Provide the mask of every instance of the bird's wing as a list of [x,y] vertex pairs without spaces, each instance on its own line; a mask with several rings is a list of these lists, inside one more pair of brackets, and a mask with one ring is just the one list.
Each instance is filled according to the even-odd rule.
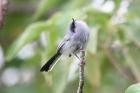
[[64,38],[59,44],[57,48],[57,51],[61,51],[62,47],[64,46],[66,42],[70,41],[70,39],[72,35],[71,31],[70,33],[69,31],[64,37]]

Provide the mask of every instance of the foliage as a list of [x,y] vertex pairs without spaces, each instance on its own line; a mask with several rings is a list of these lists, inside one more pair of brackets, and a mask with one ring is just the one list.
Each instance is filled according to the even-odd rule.
[[[57,63],[51,72],[47,73],[43,73],[39,72],[41,65],[51,57],[55,52],[58,43],[62,39],[64,35],[67,30],[72,18],[79,20],[84,20],[89,26],[91,30],[90,35],[90,40],[89,44],[87,48],[86,57],[85,85],[84,89],[85,93],[124,93],[125,89],[132,83],[140,81],[140,40],[140,31],[139,23],[140,25],[139,12],[139,0],[132,1],[130,0],[64,0],[11,0],[9,6],[10,8],[7,14],[6,18],[6,22],[3,28],[0,32],[0,44],[2,49],[2,53],[5,59],[2,68],[0,65],[0,93],[62,93],[75,93],[77,89],[78,85],[78,65],[77,60],[73,57],[71,58],[65,57]],[[3,79],[7,70],[12,69],[12,73],[7,75],[14,81],[14,77],[18,79],[16,83],[5,83],[8,79]],[[131,87],[126,90],[126,93],[138,93],[132,90],[139,89],[139,85],[135,88]],[[1,62],[1,56],[0,59]]]
[[138,82],[138,84],[134,84],[128,87],[125,93],[139,93],[140,91],[140,87],[139,89],[140,85]]

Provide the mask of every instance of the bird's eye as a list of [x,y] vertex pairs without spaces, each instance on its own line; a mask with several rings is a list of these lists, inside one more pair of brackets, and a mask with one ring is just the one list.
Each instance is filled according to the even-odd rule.
[[72,17],[72,22],[70,26],[70,30],[73,32],[75,32],[75,27],[76,29],[75,22],[75,21]]

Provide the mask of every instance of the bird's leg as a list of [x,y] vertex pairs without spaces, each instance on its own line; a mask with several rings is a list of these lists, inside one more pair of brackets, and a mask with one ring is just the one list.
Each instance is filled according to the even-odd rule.
[[[81,59],[75,52],[75,55],[79,60],[81,63]],[[80,54],[81,56],[81,52],[85,51],[84,50],[83,48],[80,48]]]
[[74,54],[77,59],[79,59],[79,61],[81,61],[79,56],[75,53]]

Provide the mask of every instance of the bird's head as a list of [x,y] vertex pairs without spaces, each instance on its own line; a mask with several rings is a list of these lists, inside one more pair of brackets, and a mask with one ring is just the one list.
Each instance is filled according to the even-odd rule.
[[87,24],[83,21],[77,20],[76,21],[73,17],[72,20],[72,21],[70,25],[70,31],[74,32],[74,33],[78,31],[81,31],[89,29],[88,28]]

